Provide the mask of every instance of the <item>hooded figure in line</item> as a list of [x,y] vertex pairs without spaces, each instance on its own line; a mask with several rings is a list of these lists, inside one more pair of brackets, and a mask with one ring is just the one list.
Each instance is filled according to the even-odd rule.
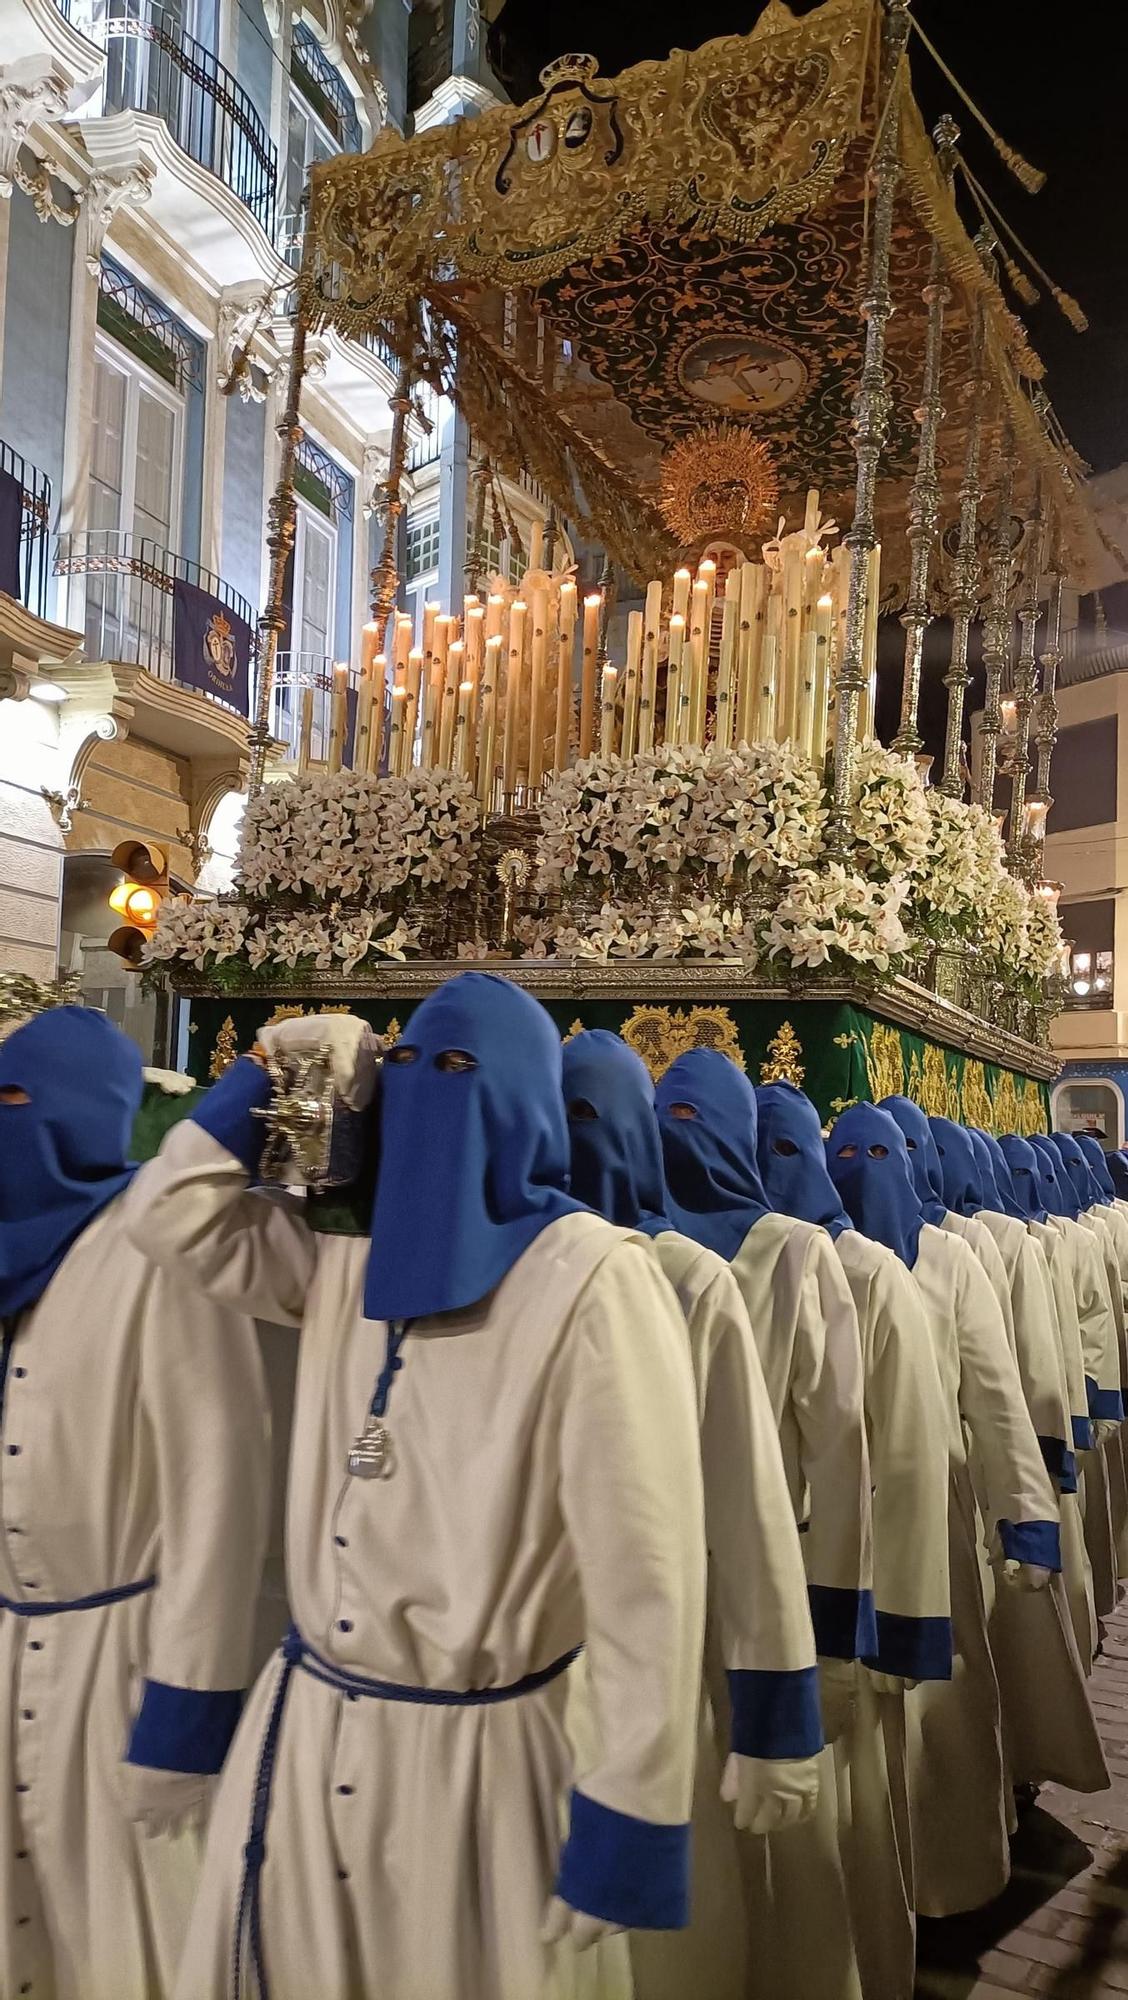
[[[625,1927],[679,1928],[688,1920],[689,1833],[704,1618],[704,1520],[693,1381],[681,1312],[646,1243],[596,1217],[567,1192],[569,1153],[558,1035],[543,1008],[508,981],[476,972],[451,979],[420,1004],[382,1067],[378,1183],[367,1235],[329,1236],[250,1194],[271,1080],[254,1059],[242,1058],[139,1176],[130,1196],[132,1228],[161,1262],[266,1318],[302,1328],[289,1490],[288,1585],[295,1626],[256,1686],[225,1772],[181,1980],[181,2000],[226,2000],[233,1967],[275,2000],[350,2000],[359,1991],[453,2000],[615,2000],[630,1989]],[[362,1112],[374,1099],[375,1052],[365,1023],[332,1018],[337,1093]],[[600,1725],[589,1754],[574,1760],[564,1713],[589,1690]],[[264,1047],[301,1046],[310,1025],[292,1021],[262,1032]]]
[[210,1304],[157,1271],[126,1233],[129,1137],[142,1092],[141,1055],[119,1030],[94,1010],[67,1006],[38,1015],[0,1046],[0,1513],[1,1787],[10,1804],[0,1819],[0,1992],[50,1992],[58,2000],[153,2000],[170,1993],[197,1880],[208,1799],[236,1725],[248,1672],[268,1507],[269,1425],[258,1348],[250,1319]]
[[1009,1283],[1002,1258],[992,1235],[979,1218],[977,1195],[955,1184],[950,1171],[946,1187],[944,1167],[937,1141],[937,1127],[950,1121],[933,1119],[908,1097],[893,1094],[882,1101],[881,1108],[892,1116],[902,1132],[909,1157],[910,1168],[925,1221],[968,1242],[981,1262],[997,1299],[1013,1352],[1016,1348]]

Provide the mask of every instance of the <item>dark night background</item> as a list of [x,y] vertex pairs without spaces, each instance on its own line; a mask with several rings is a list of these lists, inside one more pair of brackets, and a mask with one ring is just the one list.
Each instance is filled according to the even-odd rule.
[[[1079,336],[1049,301],[1021,310],[1034,344],[1048,365],[1047,389],[1067,433],[1096,472],[1128,460],[1128,231],[1126,223],[1125,68],[1113,51],[1123,12],[1115,0],[1080,0],[1071,10],[1018,0],[916,0],[913,12],[954,73],[1003,137],[1049,177],[1036,198],[1018,186],[915,36],[910,44],[915,91],[930,124],[945,109],[957,117],[970,166],[1054,281],[1080,301],[1090,320],[1090,332]],[[595,53],[605,74],[723,34],[747,32],[761,12],[758,0],[702,0],[676,7],[657,0],[504,0],[490,33],[495,64],[517,102],[536,94],[540,67],[563,52]],[[798,0],[791,10],[801,16],[812,9]]]

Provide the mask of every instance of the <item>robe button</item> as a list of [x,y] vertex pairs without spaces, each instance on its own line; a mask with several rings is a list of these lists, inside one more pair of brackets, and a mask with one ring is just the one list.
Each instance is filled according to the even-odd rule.
[[26,1783],[16,1783],[14,1790],[19,1795],[27,1794],[30,1790],[30,1786]]
[[8,1455],[13,1456],[20,1455],[21,1449],[18,1445],[11,1444],[6,1447]]
[[338,1630],[347,1633],[353,1631],[353,1621],[346,1619],[342,1619],[338,1621]]
[[348,1548],[348,1539],[340,1535],[334,1535],[335,1544],[340,1548]]
[[16,1379],[24,1379],[27,1374],[26,1368],[22,1366],[18,1366],[13,1369],[13,1374]]
[[337,1879],[343,1882],[349,1880],[349,1870],[342,1868],[338,1868],[336,1872]]
[[30,1920],[26,1914],[17,1917],[16,1922],[18,1927],[26,1926]]
[[27,1860],[29,1851],[26,1849],[20,1849],[15,1851],[15,1858],[19,1860]]
[[345,1784],[341,1784],[336,1787],[338,1794],[344,1796],[350,1796],[354,1794],[356,1788],[351,1785]]
[[35,1719],[35,1712],[29,1709],[22,1710],[22,1718],[26,1721],[31,1721]]
[[29,1650],[37,1652],[43,1650],[44,1642],[39,1640],[31,1640],[29,1643]]
[[29,1980],[20,1984],[18,1991],[21,1996],[29,1994],[32,1990],[32,1984]]

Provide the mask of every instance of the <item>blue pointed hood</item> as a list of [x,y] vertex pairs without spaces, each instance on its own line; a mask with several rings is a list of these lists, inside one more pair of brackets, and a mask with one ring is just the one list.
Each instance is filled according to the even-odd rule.
[[891,1095],[880,1101],[879,1107],[895,1120],[905,1139],[913,1181],[921,1206],[924,1220],[936,1226],[942,1226],[947,1212],[940,1163],[928,1118],[924,1111],[910,1099],[902,1095]]
[[950,1211],[963,1216],[973,1217],[983,1206],[980,1165],[970,1133],[954,1121],[934,1116],[928,1120],[939,1158],[944,1201]]
[[0,1315],[14,1314],[34,1304],[83,1230],[128,1183],[134,1170],[126,1160],[132,1128],[143,1093],[141,1053],[114,1024],[91,1008],[69,1006],[46,1011],[15,1031],[0,1047],[0,1088],[26,1091],[27,1104],[0,1104]]
[[617,1035],[605,1030],[583,1031],[563,1046],[563,1088],[571,1146],[571,1193],[617,1226],[637,1229],[653,1236],[675,1228],[667,1212],[662,1147],[650,1074],[640,1057]]
[[1001,1200],[1003,1212],[1017,1219],[1028,1220],[1027,1216],[1019,1201],[1009,1162],[999,1138],[990,1134],[983,1134],[983,1139],[993,1166],[995,1186]]
[[1033,1135],[1031,1142],[1039,1163],[1039,1186],[1043,1202],[1049,1215],[1076,1220],[1080,1212],[1080,1204],[1071,1179],[1058,1152],[1047,1136]]
[[752,1226],[770,1210],[756,1161],[757,1109],[754,1086],[729,1058],[712,1049],[695,1049],[678,1058],[658,1083],[655,1099],[663,1145],[669,1212],[677,1229],[732,1261]]
[[1098,1194],[1084,1153],[1074,1136],[1059,1131],[1049,1134],[1049,1143],[1057,1155],[1063,1169],[1062,1180],[1072,1186],[1078,1205],[1078,1213],[1085,1211],[1097,1202]]
[[819,1115],[812,1101],[792,1084],[782,1081],[756,1087],[758,1124],[757,1157],[764,1188],[773,1210],[823,1226],[834,1237],[853,1226],[828,1171]]
[[915,1187],[904,1131],[889,1111],[871,1104],[858,1104],[843,1113],[832,1128],[825,1145],[829,1173],[855,1226],[866,1236],[894,1251],[911,1270],[916,1263],[924,1217],[921,1203]]
[[1031,1143],[1018,1135],[1009,1134],[1002,1137],[998,1142],[1010,1176],[1017,1205],[1024,1221],[1048,1222],[1050,1211],[1046,1202],[1043,1181],[1044,1163]]
[[1123,1149],[1119,1149],[1107,1156],[1106,1163],[1117,1199],[1128,1202],[1128,1157]]
[[[494,1289],[545,1227],[584,1206],[568,1195],[569,1143],[561,1085],[561,1051],[558,1033],[544,1008],[514,984],[490,974],[467,973],[447,981],[419,1005],[382,1071],[380,1163],[365,1289],[365,1315],[371,1319],[398,1320],[441,1314],[474,1305]],[[453,1050],[472,1058],[472,1066],[451,1071],[442,1064]]]
[[998,1184],[995,1160],[988,1145],[988,1135],[979,1128],[968,1127],[967,1131],[974,1149],[979,1177],[979,1187],[982,1207],[988,1211],[1003,1214],[1007,1213]]
[[1088,1166],[1091,1178],[1097,1190],[1097,1199],[1104,1205],[1109,1205],[1115,1199],[1115,1190],[1109,1170],[1105,1153],[1099,1142],[1090,1134],[1077,1134],[1076,1140]]

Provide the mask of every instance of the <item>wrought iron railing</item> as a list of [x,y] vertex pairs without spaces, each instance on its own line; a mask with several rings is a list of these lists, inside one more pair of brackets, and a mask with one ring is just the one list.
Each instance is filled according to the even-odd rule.
[[247,93],[210,50],[187,34],[169,16],[146,0],[125,0],[120,10],[82,29],[107,52],[102,104],[107,112],[133,110],[161,117],[181,149],[231,187],[273,241],[278,153]]
[[0,439],[0,470],[19,483],[21,502],[16,573],[18,600],[30,611],[43,619],[47,616],[49,566],[48,543],[51,519],[51,482],[43,472],[5,442]]
[[58,537],[54,573],[67,579],[68,619],[85,632],[85,659],[141,666],[162,680],[177,681],[173,640],[173,590],[178,581],[190,583],[205,591],[253,629],[256,615],[251,603],[222,578],[196,562],[169,551],[151,539],[116,530],[93,530]]
[[[312,689],[309,755],[311,763],[325,763],[328,758],[335,662],[330,656],[298,651],[281,651],[277,654],[272,688],[270,732],[273,739],[283,745],[290,758],[296,761],[300,753],[304,702],[303,690]],[[354,690],[359,684],[359,673],[350,666],[349,683]]]

